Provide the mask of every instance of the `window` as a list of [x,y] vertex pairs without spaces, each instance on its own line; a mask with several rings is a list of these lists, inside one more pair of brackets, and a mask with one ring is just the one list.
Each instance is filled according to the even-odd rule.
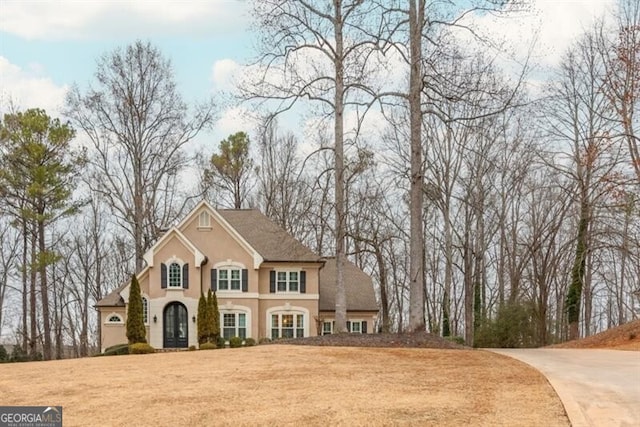
[[148,301],[146,297],[142,297],[142,302],[143,318],[143,322],[146,324],[148,324]]
[[350,331],[352,333],[361,333],[361,322],[351,322],[351,326]]
[[218,290],[230,290],[241,291],[241,270],[237,268],[229,268],[225,269],[218,269]]
[[224,313],[222,316],[223,336],[227,341],[231,338],[235,336],[242,338],[244,340],[246,337],[246,313]]
[[123,323],[123,322],[122,318],[118,315],[117,314],[113,314],[109,316],[107,320],[107,323]]
[[184,263],[179,259],[174,256],[166,263],[161,263],[161,289],[189,289],[189,263]]
[[357,321],[351,321],[347,322],[347,328],[350,333],[361,333],[366,334],[367,332],[367,322],[365,321],[355,320]]
[[273,314],[271,320],[271,339],[284,338],[295,338],[304,336],[304,315],[300,314]]
[[292,271],[288,272],[284,271],[277,271],[277,292],[299,292],[299,271]]
[[211,228],[211,218],[208,212],[204,211],[200,213],[199,218],[199,228]]
[[322,335],[331,335],[333,332],[333,328],[334,322],[332,321],[324,321],[323,324]]
[[171,289],[171,287],[182,287],[182,268],[178,263],[174,262],[169,265],[169,278],[168,285]]

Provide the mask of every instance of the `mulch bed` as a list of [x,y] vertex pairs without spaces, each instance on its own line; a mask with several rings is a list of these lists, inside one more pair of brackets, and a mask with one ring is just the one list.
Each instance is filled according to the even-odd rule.
[[348,333],[290,339],[281,339],[273,341],[272,344],[277,344],[323,346],[375,347],[408,348],[425,348],[448,349],[468,349],[468,347],[460,345],[433,334],[425,332],[414,332],[410,333],[395,334],[391,333],[369,334],[354,334]]

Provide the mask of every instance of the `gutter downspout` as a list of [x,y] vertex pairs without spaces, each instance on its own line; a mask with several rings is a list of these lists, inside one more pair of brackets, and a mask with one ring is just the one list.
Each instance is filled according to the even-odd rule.
[[206,256],[204,256],[204,258],[200,265],[200,282],[201,294],[205,293],[204,292],[203,285],[203,266],[207,264],[208,262],[208,257]]

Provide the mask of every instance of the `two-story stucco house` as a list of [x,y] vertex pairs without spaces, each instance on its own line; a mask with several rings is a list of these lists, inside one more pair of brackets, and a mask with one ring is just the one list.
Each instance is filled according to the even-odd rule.
[[[143,298],[144,321],[147,329],[147,341],[155,348],[178,348],[197,345],[197,308],[200,294],[211,289],[216,292],[219,304],[221,333],[227,339],[234,336],[253,339],[314,336],[333,332],[336,267],[335,259],[318,256],[257,210],[217,210],[202,201],[182,222],[165,233],[145,254],[146,267],[137,275]],[[350,332],[373,333],[377,308],[371,279],[353,264],[346,262],[344,275],[348,302],[347,312]],[[116,289],[96,304],[102,324],[100,342],[101,351],[110,346],[127,342],[125,327],[129,288],[128,283]]]

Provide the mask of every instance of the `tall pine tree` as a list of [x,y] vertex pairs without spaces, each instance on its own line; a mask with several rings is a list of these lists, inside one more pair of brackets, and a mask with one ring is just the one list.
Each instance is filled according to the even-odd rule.
[[[6,114],[0,126],[0,196],[9,213],[14,216],[25,234],[23,241],[30,241],[31,246],[30,275],[31,288],[30,315],[31,324],[29,341],[31,357],[35,354],[35,347],[37,331],[36,294],[35,290],[36,276],[39,280],[43,351],[44,359],[52,359],[51,323],[49,296],[49,266],[56,262],[58,257],[47,238],[50,229],[55,222],[77,212],[79,204],[72,202],[72,193],[75,188],[76,178],[85,161],[84,153],[73,150],[70,144],[75,135],[74,129],[67,123],[61,123],[59,119],[53,119],[40,109],[30,109],[25,111]],[[26,333],[26,325],[23,325],[23,333]]]
[[199,344],[207,343],[211,334],[210,323],[210,314],[208,301],[203,292],[199,299],[198,308],[198,315],[197,322],[198,340]]
[[216,293],[209,290],[207,298],[208,317],[209,327],[208,325],[209,335],[209,340],[212,342],[217,342],[217,339],[220,335],[220,320],[217,298]]
[[142,343],[146,343],[146,331],[143,319],[143,308],[141,292],[139,283],[135,274],[133,274],[131,280],[127,313],[126,332],[129,344]]

